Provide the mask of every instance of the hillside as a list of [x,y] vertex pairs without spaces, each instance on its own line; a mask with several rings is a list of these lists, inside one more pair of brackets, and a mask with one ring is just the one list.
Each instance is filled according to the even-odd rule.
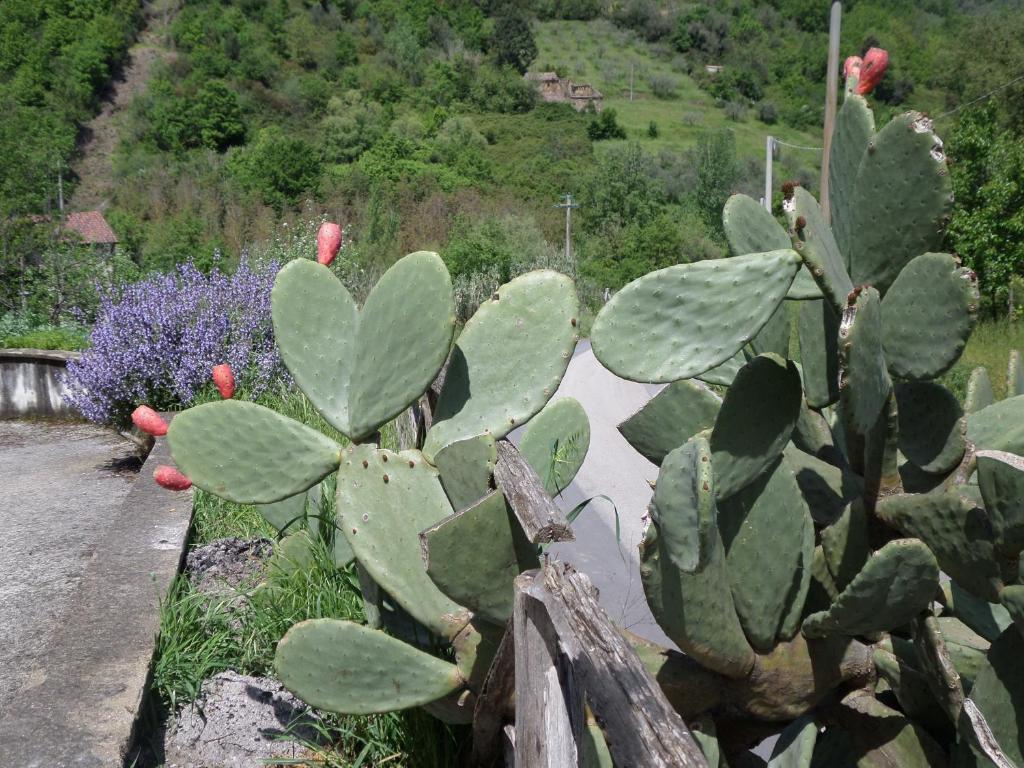
[[[187,258],[208,266],[217,251],[233,260],[249,247],[271,248],[325,214],[346,224],[356,266],[373,274],[410,249],[439,249],[458,279],[478,275],[478,287],[532,264],[553,264],[561,249],[565,218],[554,205],[567,192],[579,203],[573,235],[577,264],[559,264],[597,293],[659,266],[725,254],[719,219],[720,205],[732,191],[762,195],[766,135],[781,140],[774,176],[817,186],[826,38],[818,4],[805,0],[710,1],[681,5],[639,0],[622,5],[589,0],[536,0],[534,5],[406,0],[359,4],[345,0],[196,0],[148,4],[133,25],[158,13],[158,38],[149,23],[102,105],[99,85],[87,106],[61,118],[79,127],[78,178],[64,179],[74,208],[101,206],[120,237],[123,249],[143,270],[166,269]],[[872,99],[879,121],[906,108],[950,111],[1015,73],[1024,56],[1024,12],[996,2],[857,0],[844,15],[843,53],[880,43],[892,51],[890,72]],[[1006,89],[971,143],[972,168],[953,164],[967,191],[1004,183],[1011,164],[993,162],[1017,146],[1023,88]],[[549,71],[593,86],[604,94],[604,115],[577,114],[567,105],[540,103],[522,71]],[[5,209],[38,215],[57,194],[45,171],[29,195],[4,200]],[[954,245],[995,242],[1003,253],[1009,228],[993,240],[988,231],[953,223]],[[51,278],[10,250],[4,263],[12,287],[20,273],[43,283]],[[942,118],[953,156],[967,139],[956,133],[967,111]],[[1016,196],[985,215],[986,225],[1013,220]],[[16,94],[20,76],[9,69],[0,86]],[[1000,41],[984,58],[976,55],[987,39]],[[15,120],[5,118],[6,135],[15,141]],[[109,48],[109,56],[125,56],[124,45]]]

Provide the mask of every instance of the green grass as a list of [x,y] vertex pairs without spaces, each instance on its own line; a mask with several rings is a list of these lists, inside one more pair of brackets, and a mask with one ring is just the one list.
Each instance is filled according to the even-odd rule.
[[39,329],[20,334],[10,336],[0,339],[0,348],[23,348],[47,350],[68,350],[75,351],[84,349],[88,344],[88,333],[79,328],[62,328]]
[[[335,618],[364,622],[362,601],[354,566],[339,568],[334,565],[329,545],[319,542],[314,548],[312,563],[302,568],[270,568],[264,582],[248,591],[244,610],[231,614],[225,604],[196,592],[183,575],[176,580],[161,608],[161,621],[152,686],[165,713],[195,699],[203,680],[228,669],[251,675],[273,674],[273,659],[277,643],[296,622],[313,618]],[[325,713],[318,743],[303,743],[316,756],[308,764],[341,768],[376,765],[406,766],[410,768],[444,768],[457,763],[468,736],[463,730],[447,726],[419,710],[370,716],[338,716]],[[227,536],[275,538],[276,533],[251,505],[237,505],[197,489],[189,547],[196,547]],[[325,422],[300,393],[285,390],[265,395],[260,402],[338,439],[342,437]],[[320,511],[328,522],[334,518],[333,489],[328,481]],[[382,430],[382,443],[393,447],[396,434],[390,425]]]
[[[616,27],[606,20],[589,21],[547,21],[534,26],[538,54],[530,68],[537,70],[553,70],[578,82],[588,82],[603,93],[605,108],[616,109],[618,122],[627,130],[626,142],[639,142],[647,151],[655,153],[663,149],[679,152],[695,147],[700,133],[727,128],[735,133],[738,158],[763,163],[766,137],[771,135],[791,144],[816,147],[822,144],[820,135],[801,132],[781,124],[767,125],[758,121],[752,109],[741,122],[729,120],[724,110],[681,69],[682,57],[647,43],[631,32]],[[776,165],[776,176],[780,179],[796,175],[802,168],[816,172],[820,169],[820,153],[783,147]],[[674,83],[674,94],[669,98],[659,98],[652,93],[650,85],[652,78]],[[647,131],[652,120],[658,125],[658,138],[649,138]],[[629,99],[630,67],[633,71],[633,101]],[[613,147],[624,142],[606,141],[600,147]]]
[[1024,322],[999,321],[978,323],[960,359],[949,372],[942,377],[941,381],[963,401],[966,393],[966,387],[971,371],[978,366],[987,367],[996,399],[1005,399],[1007,392],[1007,369],[1010,349],[1024,350]]

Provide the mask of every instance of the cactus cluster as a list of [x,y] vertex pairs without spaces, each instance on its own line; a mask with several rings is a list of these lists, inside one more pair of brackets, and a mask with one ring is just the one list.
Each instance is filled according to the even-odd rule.
[[[618,429],[634,448],[660,466],[641,554],[641,576],[648,603],[663,631],[687,656],[647,645],[645,659],[685,717],[700,719],[705,754],[738,755],[766,734],[766,724],[791,722],[779,742],[772,765],[1022,765],[1024,590],[1019,565],[1024,542],[1024,390],[1018,354],[1011,355],[1009,399],[995,404],[985,370],[973,373],[966,408],[936,380],[958,360],[974,323],[978,300],[975,275],[940,250],[953,199],[942,145],[925,116],[908,112],[876,132],[872,112],[857,90],[855,66],[834,134],[830,168],[830,222],[811,193],[792,183],[782,187],[787,228],[754,201],[740,194],[727,201],[722,221],[734,256],[722,260],[669,267],[631,282],[606,305],[593,324],[594,354],[611,371],[635,381],[672,383]],[[700,380],[727,385],[722,398]]]
[[[228,399],[191,408],[176,416],[167,433],[173,459],[195,486],[234,502],[252,504],[283,534],[277,560],[301,568],[314,535],[328,539],[339,568],[356,560],[365,594],[387,595],[367,604],[368,626],[329,618],[297,623],[278,644],[275,667],[284,685],[310,704],[332,712],[364,714],[424,705],[449,720],[469,721],[473,702],[511,613],[514,578],[538,563],[538,546],[528,541],[492,475],[497,455],[495,441],[529,421],[523,452],[554,494],[562,489],[579,468],[589,437],[589,422],[576,400],[562,399],[545,406],[561,382],[577,340],[578,299],[571,280],[550,270],[525,274],[500,287],[465,326],[454,344],[455,316],[451,278],[437,254],[419,251],[403,258],[384,274],[360,309],[328,266],[340,240],[336,231],[321,238],[318,261],[298,260],[281,269],[272,292],[272,319],[282,358],[307,399],[351,443],[343,446],[318,431],[257,404]],[[379,446],[379,428],[423,396],[449,361],[422,449],[392,451]],[[337,512],[332,526],[309,512],[328,475],[336,476]],[[568,454],[558,448],[570,442],[578,449]]]

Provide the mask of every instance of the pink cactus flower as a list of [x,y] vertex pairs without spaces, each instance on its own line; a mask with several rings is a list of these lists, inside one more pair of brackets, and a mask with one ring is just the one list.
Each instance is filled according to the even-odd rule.
[[337,223],[325,222],[321,226],[318,232],[317,239],[317,260],[320,264],[329,265],[335,258],[343,242],[343,231]]
[[866,95],[871,93],[884,76],[888,63],[889,56],[886,50],[879,48],[872,48],[866,53],[861,69],[859,82],[855,92],[859,95]]
[[233,373],[229,364],[225,363],[213,367],[212,372],[212,378],[223,399],[231,399],[235,391],[235,382]]
[[164,465],[159,465],[154,472],[154,480],[161,486],[169,490],[176,491],[183,491],[189,489],[192,485],[191,481],[175,467]]
[[167,434],[168,428],[167,422],[154,410],[148,406],[141,405],[132,412],[131,417],[132,422],[139,430],[155,437],[163,436]]
[[848,77],[853,76],[859,78],[863,62],[862,58],[858,56],[851,56],[846,58],[843,69],[844,77]]

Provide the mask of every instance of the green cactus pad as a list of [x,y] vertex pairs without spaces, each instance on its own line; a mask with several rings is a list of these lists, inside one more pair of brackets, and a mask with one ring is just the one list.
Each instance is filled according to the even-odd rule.
[[[799,632],[808,602],[812,579],[812,564],[815,552],[815,528],[810,515],[805,517],[804,538],[800,545],[800,559],[786,602],[789,607],[782,618],[777,635],[778,641],[789,641]],[[784,459],[784,463],[789,464],[788,459]]]
[[821,531],[821,542],[826,563],[837,587],[842,590],[851,582],[862,569],[871,552],[869,537],[869,519],[861,500],[857,499],[846,506],[844,512],[836,522]]
[[1018,630],[1024,635],[1024,585],[1012,585],[1004,588],[1001,594],[1001,603],[1006,609]]
[[592,327],[593,352],[606,368],[625,378],[645,382],[667,382],[694,377],[720,365],[734,355],[761,330],[785,296],[799,267],[799,257],[791,250],[769,252],[672,266],[641,277],[620,290],[602,309]]
[[359,317],[356,303],[339,279],[326,266],[298,258],[283,267],[277,275],[271,294],[271,306],[275,337],[282,359],[298,385],[326,420],[344,434],[351,435],[349,403],[349,391],[356,353]]
[[711,549],[719,539],[716,527],[717,513],[715,502],[714,475],[709,445],[706,439],[694,436],[685,444],[669,453],[661,465],[653,501],[654,511],[658,520],[663,551],[674,566],[689,574],[701,569],[711,557]]
[[434,464],[439,470],[441,482],[454,510],[460,511],[474,504],[490,492],[493,487],[492,475],[497,459],[497,451],[494,439],[488,432],[449,444],[437,453],[434,459]]
[[843,512],[849,502],[861,496],[863,489],[863,482],[859,476],[848,470],[841,468],[810,455],[790,445],[785,449],[784,454],[793,468],[802,493],[817,523],[824,526],[832,524]]
[[497,440],[539,412],[558,388],[576,346],[579,306],[572,280],[547,269],[525,274],[500,287],[491,299],[483,303],[464,328],[457,341],[435,411],[435,421],[427,435],[423,451],[429,461],[449,443],[489,431]]
[[252,403],[231,399],[200,405],[180,413],[171,423],[167,436],[174,460],[180,470],[198,487],[233,502],[263,504],[279,501],[305,491],[338,467],[341,449],[336,443],[320,433],[270,409]]
[[881,499],[876,507],[876,516],[906,535],[918,537],[933,551],[944,571],[963,587],[979,597],[996,603],[1003,581],[996,555],[990,520],[984,510],[980,509],[969,499],[954,491],[942,493],[897,495]]
[[729,498],[719,502],[719,527],[726,550],[727,571],[736,612],[749,643],[756,651],[769,652],[774,646],[784,619],[789,612],[793,585],[803,564],[813,556],[813,539],[805,534],[813,524],[790,465],[780,459],[772,469]]
[[978,483],[990,519],[997,544],[1004,553],[1013,556],[1024,550],[1024,457],[1000,451],[980,451],[976,454]]
[[273,554],[268,562],[267,572],[274,573],[289,574],[296,571],[309,569],[315,562],[314,548],[316,544],[308,531],[301,530],[283,538],[275,546]]
[[839,327],[839,316],[828,303],[823,300],[801,302],[797,322],[803,384],[808,405],[814,408],[823,408],[835,402],[839,396],[839,369],[837,340]]
[[866,434],[874,425],[887,401],[892,386],[883,352],[881,304],[877,291],[870,286],[852,295],[843,314],[839,332],[840,362],[840,389],[843,406],[850,425],[860,434]]
[[832,138],[831,151],[829,158],[829,192],[831,224],[838,247],[844,255],[844,263],[849,266],[848,257],[854,236],[850,228],[852,212],[852,198],[859,168],[868,144],[875,132],[874,116],[864,97],[849,93],[838,111]]
[[896,393],[898,412],[898,447],[907,459],[925,472],[936,474],[948,473],[958,465],[966,449],[965,433],[966,427],[962,409],[956,397],[940,384],[929,382],[909,382],[896,385]]
[[773,749],[768,764],[768,768],[810,768],[814,747],[818,734],[818,727],[811,716],[803,716],[790,723],[781,733]]
[[755,655],[744,635],[735,610],[729,587],[729,577],[726,571],[724,546],[719,539],[710,549],[711,557],[703,569],[695,574],[686,574],[673,565],[659,540],[656,523],[652,521],[642,544],[640,572],[647,601],[660,627],[681,649],[705,667],[730,677],[743,678],[753,666]]
[[522,571],[539,566],[536,550],[528,541],[500,491],[493,491],[474,505],[441,521],[420,533],[422,552],[427,574],[445,595],[486,620],[503,626],[511,615],[514,594],[513,581]]
[[979,411],[995,402],[995,398],[988,372],[984,366],[973,368],[968,381],[964,403],[964,410],[968,415]]
[[742,194],[734,194],[727,199],[723,209],[722,218],[723,228],[733,256],[789,249],[791,245],[790,239],[785,230],[766,208],[749,196]]
[[1016,396],[998,402],[979,411],[973,412],[967,417],[967,438],[980,450],[995,450],[1024,455],[1024,396]]
[[590,445],[590,422],[582,405],[575,398],[565,397],[549,403],[528,423],[519,445],[519,451],[541,479],[550,495],[555,496],[570,484],[583,464]]
[[297,527],[302,525],[303,519],[306,510],[307,490],[273,503],[256,505],[256,509],[263,518],[280,533],[292,531]]
[[1013,397],[1024,394],[1024,365],[1022,363],[1020,350],[1015,349],[1010,351],[1009,356],[1007,374],[1007,397]]
[[600,726],[595,723],[591,723],[586,726],[582,735],[582,768],[614,768],[613,760]]
[[754,354],[773,353],[784,359],[790,358],[789,349],[791,330],[790,317],[787,305],[784,301],[776,310],[762,329],[750,342],[750,346]]
[[[978,674],[969,696],[986,720],[992,734],[1006,756],[1015,765],[1024,765],[1024,752],[1020,724],[1024,719],[1024,664],[1020,663],[1024,655],[1024,638],[1018,630],[1012,628],[1005,631],[992,643],[988,656],[988,663]],[[966,714],[961,714],[959,729],[961,739],[968,739],[969,727],[966,720]],[[982,765],[988,764],[979,751],[974,752]]]
[[952,209],[952,189],[941,141],[932,132],[931,122],[918,113],[910,112],[895,118],[873,137],[861,161],[849,207],[849,255],[850,273],[855,285],[871,284],[883,295],[906,264],[918,255],[937,250],[943,239],[947,221]]
[[831,634],[858,635],[881,631],[889,631],[908,622],[931,603],[938,591],[939,569],[936,559],[927,546],[915,539],[898,539],[889,542],[870,557],[861,570],[827,610],[810,615],[803,621],[803,634],[809,638],[823,637]]
[[276,337],[286,366],[311,401],[330,423],[354,440],[370,434],[416,399],[429,386],[447,357],[454,329],[454,303],[450,276],[437,254],[418,251],[399,260],[386,272],[370,294],[361,313],[357,311],[350,294],[327,267],[300,259],[281,269],[272,292],[272,312]]
[[451,279],[445,265],[435,252],[417,252],[405,256],[388,269],[371,291],[359,315],[358,342],[355,353],[355,366],[349,392],[349,417],[354,438],[366,436],[400,413],[421,395],[435,378],[448,356],[455,326],[455,310]]
[[817,201],[807,190],[799,186],[794,189],[792,198],[783,203],[790,225],[794,246],[800,254],[807,268],[813,276],[824,294],[838,311],[845,306],[847,296],[854,287],[847,272],[844,258],[836,243],[831,230],[824,218]]
[[948,585],[944,585],[945,601],[947,609],[952,615],[989,642],[994,641],[1013,621],[1003,606],[978,598],[958,585],[955,581],[951,581]]
[[723,386],[730,386],[739,370],[747,362],[747,357],[742,349],[738,353],[720,365],[694,377],[693,378],[708,384],[713,384]]
[[305,702],[318,709],[345,714],[372,714],[404,709],[429,703],[460,688],[463,682],[456,666],[422,652],[380,631],[346,621],[331,619],[313,619],[293,625],[278,644],[275,659],[275,670],[285,687]]
[[[757,356],[742,368],[726,394],[716,420],[710,442],[714,459],[716,490],[719,499],[727,498],[749,483],[776,460],[789,441],[799,415],[802,401],[800,376],[795,364],[771,354]],[[751,418],[751,413],[758,413],[758,418]]]
[[378,585],[415,619],[442,637],[450,638],[468,622],[468,612],[445,596],[430,579],[422,562],[419,533],[452,514],[452,509],[440,483],[437,471],[426,462],[418,451],[393,452],[364,445],[345,450],[338,475],[337,492],[338,523],[358,560]]
[[[852,742],[838,758],[818,763],[816,754],[815,764],[835,768],[846,765],[865,768],[936,768],[947,765],[947,753],[921,725],[910,720],[902,713],[887,706],[868,691],[859,691],[846,696],[842,701],[842,711],[839,715],[841,727],[850,733]],[[836,727],[828,727],[819,742],[823,740]]]
[[[969,693],[978,673],[987,664],[986,657],[990,647],[990,641],[979,635],[955,617],[943,616],[937,619],[940,631],[951,661],[960,677],[966,693]],[[996,633],[993,640],[1000,634]]]
[[882,312],[885,353],[890,372],[896,377],[914,380],[933,379],[945,372],[959,359],[973,326],[979,300],[976,279],[970,270],[958,267],[954,257],[944,253],[927,253],[916,257],[902,270],[887,292],[882,303]]
[[874,665],[881,679],[887,683],[904,713],[912,720],[927,728],[940,732],[948,728],[949,718],[939,705],[932,693],[928,677],[893,654],[879,648],[873,654]]
[[[460,674],[472,690],[478,691],[483,683],[505,633],[506,625],[492,625],[474,618],[451,642]],[[462,722],[472,722],[472,712],[464,713],[469,716]]]
[[648,402],[641,409],[619,425],[618,430],[637,451],[654,463],[660,465],[667,454],[681,445],[691,436],[713,426],[722,401],[716,394],[699,382],[691,380],[680,380],[669,385]]
[[[737,256],[792,248],[791,239],[785,230],[768,210],[748,196],[741,194],[734,194],[727,201],[723,210],[723,227],[733,255]],[[788,299],[806,299],[821,298],[820,290],[807,270],[803,267],[798,273],[787,295]]]

